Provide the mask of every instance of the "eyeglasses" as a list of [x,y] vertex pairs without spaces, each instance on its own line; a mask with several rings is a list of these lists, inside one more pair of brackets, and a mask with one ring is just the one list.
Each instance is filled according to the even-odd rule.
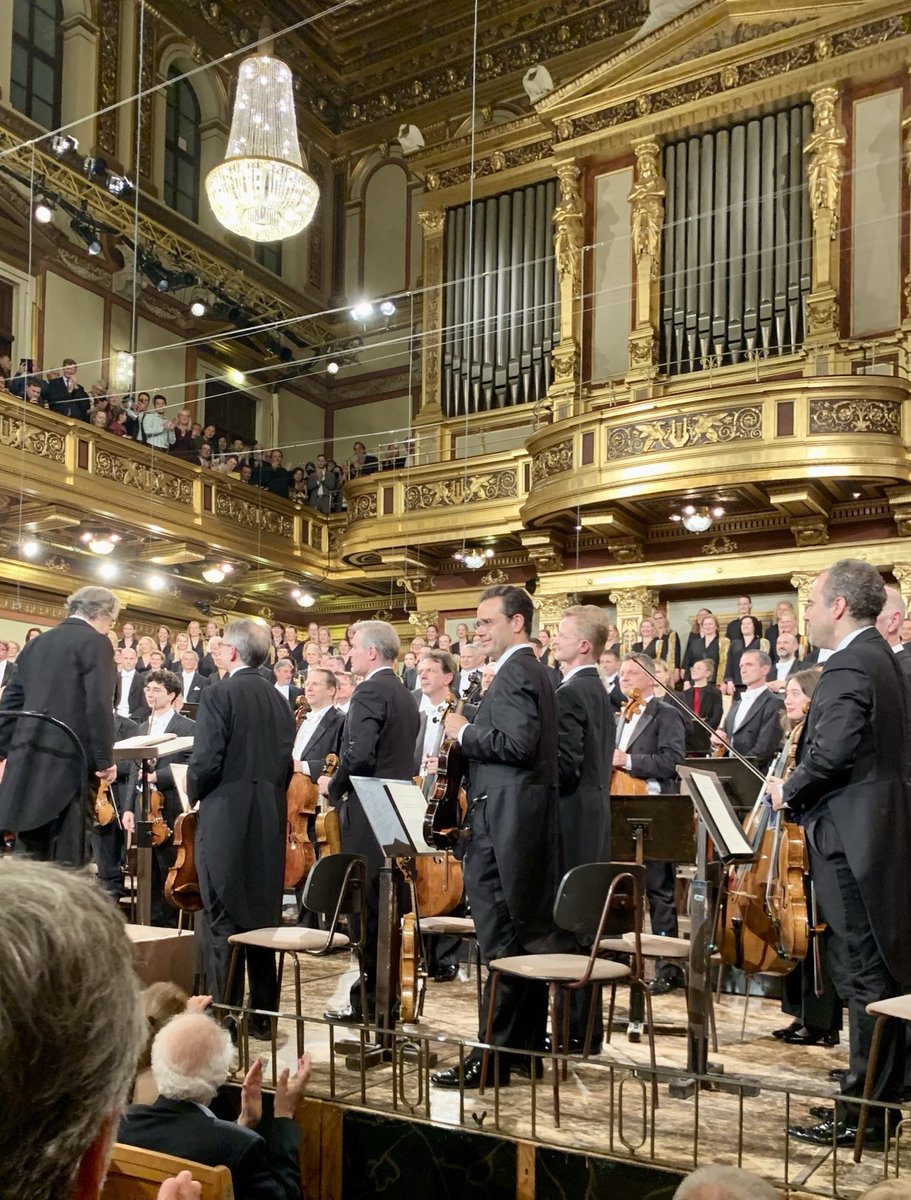
[[495,617],[487,618],[478,618],[476,621],[476,630],[492,627],[496,622],[504,619],[508,619],[504,613],[499,613]]

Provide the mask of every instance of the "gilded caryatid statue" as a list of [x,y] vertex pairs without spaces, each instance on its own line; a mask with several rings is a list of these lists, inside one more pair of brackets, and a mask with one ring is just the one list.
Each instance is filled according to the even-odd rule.
[[809,198],[814,225],[822,219],[830,220],[830,237],[835,238],[838,227],[837,216],[840,206],[841,189],[844,171],[844,148],[847,140],[846,131],[837,119],[836,108],[839,95],[837,88],[826,87],[818,90],[810,96],[814,107],[814,130],[804,148],[808,161]]
[[658,169],[659,146],[656,142],[649,140],[634,144],[637,161],[637,172],[634,185],[628,197],[631,208],[631,232],[634,253],[638,264],[648,263],[650,280],[655,281],[659,278],[661,233],[664,223],[666,184]]
[[560,185],[560,200],[553,213],[555,257],[561,281],[568,279],[575,281],[580,279],[580,261],[583,238],[583,211],[578,182],[580,174],[579,168],[572,164],[564,164],[556,168]]

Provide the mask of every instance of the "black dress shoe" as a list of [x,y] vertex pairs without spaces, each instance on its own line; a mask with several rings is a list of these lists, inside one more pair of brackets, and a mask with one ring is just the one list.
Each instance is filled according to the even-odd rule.
[[810,1107],[808,1111],[810,1115],[822,1121],[834,1121],[835,1117],[835,1111],[834,1107],[820,1105]]
[[511,1073],[526,1079],[531,1079],[532,1075],[532,1064],[534,1064],[534,1075],[535,1079],[539,1079],[543,1077],[544,1069],[542,1059],[529,1057],[518,1059],[512,1062],[510,1066]]
[[[850,1146],[854,1144],[857,1132],[857,1126],[843,1121],[830,1120],[820,1121],[817,1125],[805,1126],[789,1126],[788,1131],[789,1135],[799,1140],[822,1147],[839,1146]],[[865,1147],[872,1149],[882,1149],[885,1144],[884,1134],[882,1129],[868,1127],[863,1143]]]
[[272,1025],[270,1019],[252,1019],[248,1021],[247,1026],[248,1036],[254,1040],[267,1041],[271,1041],[272,1037]]
[[792,1044],[809,1046],[820,1045],[831,1047],[838,1045],[840,1038],[839,1032],[823,1032],[802,1027],[792,1033],[785,1034],[781,1040],[788,1044]]
[[435,982],[445,983],[454,981],[458,976],[458,966],[446,966],[438,969],[436,973],[430,977]]
[[829,1070],[827,1073],[829,1079],[840,1084],[844,1082],[849,1073],[848,1068],[835,1068]]
[[667,994],[675,990],[681,990],[684,986],[684,979],[680,976],[661,977],[659,976],[650,983],[649,988],[651,995],[658,996]]
[[800,1019],[796,1019],[788,1026],[772,1031],[772,1037],[780,1040],[784,1040],[790,1035],[797,1032],[803,1028],[803,1024]]
[[[482,1059],[469,1057],[464,1063],[464,1069],[460,1077],[459,1065],[431,1074],[431,1084],[446,1089],[458,1089],[463,1086],[465,1090],[476,1090],[480,1088],[481,1082]],[[509,1069],[500,1064],[498,1084],[506,1087],[509,1083]],[[492,1060],[488,1065],[487,1086],[493,1086],[498,1075]]]
[[[337,1010],[326,1010],[323,1014],[324,1019],[332,1023],[359,1025],[363,1023],[361,1010],[349,1004]],[[372,1016],[368,1014],[368,1024],[372,1021]]]
[[[565,1053],[572,1055],[582,1055],[584,1052],[584,1038],[570,1037],[568,1046]],[[602,1038],[593,1038],[590,1050],[590,1054],[600,1054],[602,1049]],[[545,1035],[544,1050],[550,1053],[552,1049],[552,1043],[550,1035]]]

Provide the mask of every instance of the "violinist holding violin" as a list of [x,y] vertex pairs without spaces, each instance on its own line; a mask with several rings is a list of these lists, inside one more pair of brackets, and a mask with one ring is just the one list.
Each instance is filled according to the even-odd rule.
[[[171,763],[188,763],[190,755],[189,750],[158,761],[149,776],[150,789],[161,797],[160,815],[169,832],[159,845],[153,845],[151,912],[152,924],[158,926],[177,926],[179,911],[165,901],[164,884],[177,852],[171,836],[175,821],[183,811],[171,769]],[[195,722],[181,715],[177,707],[181,699],[182,687],[180,676],[169,670],[163,669],[147,673],[144,690],[145,699],[150,711],[149,720],[143,723],[140,732],[151,737],[167,732],[179,737],[195,735]],[[134,792],[129,805],[122,813],[123,832],[135,833],[135,809],[139,793]],[[153,795],[153,811],[156,807],[156,799]]]
[[[617,747],[613,753],[613,767],[647,783],[648,795],[677,794],[680,789],[676,768],[685,758],[686,727],[684,716],[678,707],[655,697],[655,681],[648,672],[653,668],[653,661],[643,654],[629,654],[621,662],[619,678],[621,690],[631,700],[622,711],[618,733]],[[678,923],[675,896],[675,864],[667,862],[647,862],[646,867],[646,884],[652,932],[659,935],[678,936]],[[679,966],[659,959],[652,988],[653,994],[663,994],[683,986],[684,978]]]
[[[841,1095],[854,1098],[862,1097],[875,1019],[865,1011],[868,1004],[911,991],[911,870],[911,794],[908,787],[907,692],[896,656],[874,625],[887,600],[882,578],[873,565],[857,560],[841,560],[815,578],[805,609],[813,646],[831,650],[811,701],[793,772],[786,780],[776,779],[769,784],[774,808],[789,808],[804,827],[820,917],[828,926],[828,961],[836,990],[849,1009],[850,1066]],[[897,1102],[902,1094],[905,1038],[904,1025],[890,1020],[884,1026],[872,1092],[876,1101]],[[816,1124],[790,1126],[791,1136],[818,1146],[847,1145],[854,1141],[860,1108],[838,1100],[830,1117]],[[871,1109],[868,1125],[870,1142],[882,1144],[888,1132],[881,1109]]]

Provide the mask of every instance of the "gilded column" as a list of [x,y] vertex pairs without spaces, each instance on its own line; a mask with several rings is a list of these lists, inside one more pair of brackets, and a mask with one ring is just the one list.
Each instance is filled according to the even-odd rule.
[[579,184],[581,172],[575,163],[569,162],[556,167],[560,188],[560,200],[553,213],[555,258],[558,272],[560,307],[560,340],[553,352],[554,376],[548,395],[553,404],[555,420],[571,415],[579,384],[582,277],[583,207]]
[[807,303],[807,340],[813,342],[832,342],[837,338],[839,330],[839,307],[837,287],[841,194],[845,162],[846,131],[837,116],[837,106],[841,95],[836,87],[823,87],[811,94],[814,111],[814,126],[812,134],[805,146],[810,207],[813,227],[811,291]]
[[628,199],[631,209],[631,237],[636,266],[636,304],[634,329],[629,340],[630,359],[627,380],[632,381],[655,378],[658,370],[659,284],[661,269],[661,237],[665,214],[666,183],[659,170],[660,145],[653,139],[645,138],[633,142],[636,159],[636,177]]
[[535,608],[537,612],[539,629],[545,628],[552,632],[555,631],[561,620],[564,612],[570,605],[572,601],[568,593],[561,591],[548,596],[535,595]]
[[619,630],[622,650],[628,652],[633,643],[639,640],[639,624],[645,617],[651,618],[653,612],[658,603],[658,591],[645,587],[614,591],[609,594],[609,601],[617,606],[617,626]]
[[907,608],[911,609],[911,563],[894,562],[892,568],[892,573],[896,580],[902,596]]
[[445,210],[437,209],[418,212],[423,236],[423,276],[424,288],[421,405],[414,422],[416,426],[439,423],[442,419],[440,366],[442,349],[443,268],[443,239],[445,227]]
[[813,583],[817,576],[818,572],[800,572],[792,575],[790,579],[791,585],[797,590],[797,616],[801,655],[806,650],[806,628],[805,609]]

